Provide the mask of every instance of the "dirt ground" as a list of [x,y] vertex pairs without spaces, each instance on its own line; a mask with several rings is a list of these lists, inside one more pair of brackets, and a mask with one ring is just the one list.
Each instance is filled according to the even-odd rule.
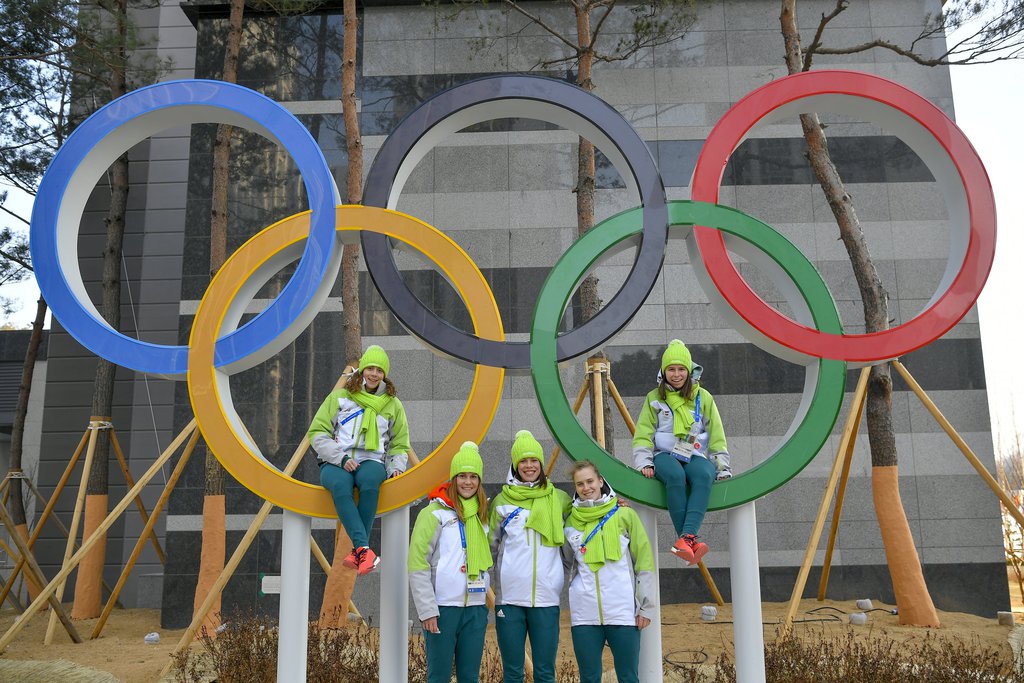
[[[114,676],[88,675],[78,678],[61,675],[62,682],[119,680],[125,683],[149,683],[155,681],[183,631],[160,630],[158,610],[116,610],[97,640],[87,640],[95,621],[76,622],[76,626],[87,641],[75,645],[59,625],[53,645],[43,646],[48,614],[39,614],[32,620],[0,658],[0,680],[30,683],[53,680],[51,673],[16,677],[4,672],[4,660],[64,660]],[[700,617],[700,604],[664,605],[662,613],[664,655],[669,663],[712,662],[724,650],[732,650],[731,606],[719,606],[716,622],[703,622]],[[803,600],[797,615],[793,632],[798,636],[818,638],[821,633],[833,635],[852,629],[858,639],[887,638],[902,641],[919,637],[924,629],[897,626],[897,617],[882,611],[871,612],[866,626],[850,626],[845,615],[858,610],[853,601],[829,601]],[[998,625],[996,619],[958,613],[941,613],[942,626],[936,633],[941,637],[957,637],[966,642],[977,641],[981,646],[1002,648],[1009,654],[1008,636],[1012,628]],[[763,603],[766,640],[773,639],[787,607],[787,603]],[[560,639],[560,651],[572,656],[567,622],[563,618],[563,633]],[[7,607],[0,614],[0,627],[5,633],[17,615]],[[142,639],[149,632],[159,632],[160,644],[146,645]],[[1017,591],[1015,608],[1023,612],[1016,617],[1019,623],[1024,622],[1024,611]],[[888,609],[893,607],[874,601],[874,607]],[[1011,596],[1016,588],[1015,580],[1011,585]],[[8,666],[23,666],[12,661]],[[828,619],[831,613],[840,619]]]

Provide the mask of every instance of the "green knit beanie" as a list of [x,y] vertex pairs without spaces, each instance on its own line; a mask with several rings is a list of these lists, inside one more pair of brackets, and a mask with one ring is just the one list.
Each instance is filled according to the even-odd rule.
[[385,376],[389,375],[389,358],[383,348],[377,345],[370,345],[366,350],[360,359],[359,363],[358,372],[361,373],[366,367],[371,366],[380,367],[383,371]]
[[483,465],[478,445],[471,441],[466,441],[462,445],[451,461],[450,470],[450,479],[455,479],[459,473],[473,473],[483,478]]
[[521,430],[516,433],[514,442],[511,449],[512,466],[515,470],[522,459],[527,458],[534,458],[540,461],[543,466],[544,462],[544,453],[541,445],[535,438],[529,430]]
[[661,369],[663,373],[669,365],[683,365],[688,371],[692,371],[692,360],[690,351],[682,341],[678,339],[672,339],[662,356]]

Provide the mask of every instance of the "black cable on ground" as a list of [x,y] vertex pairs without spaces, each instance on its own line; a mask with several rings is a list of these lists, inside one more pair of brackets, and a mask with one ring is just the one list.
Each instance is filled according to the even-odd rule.
[[[698,650],[676,650],[666,653],[663,657],[664,663],[676,669],[683,669],[688,667],[699,666],[709,661],[709,656],[705,650],[702,649]],[[676,656],[688,653],[694,655],[691,661],[678,661]]]

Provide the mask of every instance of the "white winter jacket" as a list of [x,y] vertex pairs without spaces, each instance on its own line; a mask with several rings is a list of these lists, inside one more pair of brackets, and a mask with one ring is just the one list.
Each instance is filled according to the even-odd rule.
[[[561,592],[564,584],[564,570],[560,547],[545,546],[537,531],[525,527],[530,515],[530,510],[519,506],[499,492],[491,502],[489,521],[494,578],[495,604],[508,604],[526,607],[546,607],[559,605]],[[569,497],[557,488],[555,493],[567,511],[569,504]]]
[[[563,548],[563,560],[569,568],[569,601],[572,626],[587,625],[620,625],[635,626],[637,615],[651,618],[654,605],[656,575],[654,569],[654,561],[648,536],[636,512],[630,508],[621,507],[606,523],[618,526],[621,552],[620,560],[605,563],[595,572],[584,560],[580,548],[585,538],[584,533],[567,522],[565,529],[566,542]],[[578,504],[578,499],[573,499],[573,505]]]
[[[468,593],[468,576],[462,569],[466,561],[461,540],[458,518],[454,510],[443,499],[435,498],[418,514],[410,541],[408,569],[410,589],[418,616],[421,621],[438,616],[438,606],[455,606],[460,607],[486,605],[486,592]],[[484,572],[485,586],[490,586],[489,572]]]

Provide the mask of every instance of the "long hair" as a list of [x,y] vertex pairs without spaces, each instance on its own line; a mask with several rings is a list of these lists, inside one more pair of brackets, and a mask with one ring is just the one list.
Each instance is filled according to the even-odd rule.
[[668,392],[678,392],[683,398],[688,400],[694,398],[695,390],[694,383],[692,377],[692,372],[688,371],[686,379],[683,385],[677,390],[670,385],[664,377],[664,373],[661,381],[658,386],[658,395],[661,400],[665,402]]
[[[345,383],[344,387],[349,393],[353,394],[363,390],[363,381],[362,374],[358,369],[353,371]],[[385,376],[383,381],[387,395],[394,397],[398,395],[396,388],[388,376]]]
[[[451,479],[446,488],[446,494],[453,504],[457,516],[460,521],[465,522],[465,516],[463,507],[462,498],[458,492],[456,483],[454,479]],[[480,520],[485,520],[487,516],[487,499],[483,489],[482,478],[476,493],[479,506],[477,514]]]

